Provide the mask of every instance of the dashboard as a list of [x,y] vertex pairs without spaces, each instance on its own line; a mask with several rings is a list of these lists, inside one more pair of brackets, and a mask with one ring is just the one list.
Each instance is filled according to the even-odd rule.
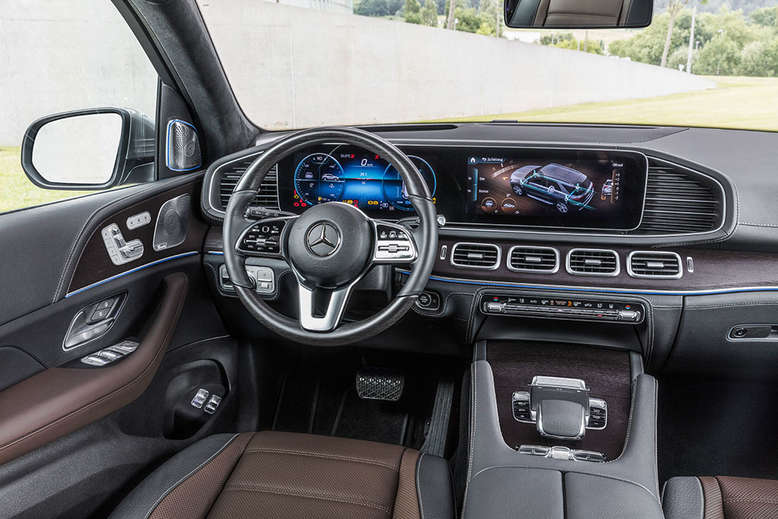
[[[438,254],[427,288],[426,306],[416,305],[413,320],[444,319],[436,349],[472,343],[480,337],[548,337],[552,340],[574,342],[581,336],[581,322],[562,317],[549,325],[545,315],[583,307],[582,311],[643,308],[641,323],[595,321],[587,318],[586,336],[599,344],[622,348],[626,343],[644,351],[648,365],[682,370],[717,367],[725,371],[758,372],[766,358],[759,346],[774,338],[768,325],[752,330],[749,323],[772,323],[778,299],[776,249],[778,241],[774,175],[778,133],[690,128],[585,125],[491,124],[385,126],[370,128],[411,156],[433,195],[437,212],[446,222],[439,227]],[[352,203],[373,217],[400,221],[415,215],[403,195],[402,182],[384,159],[362,150],[335,145],[309,147],[280,161],[263,182],[255,203],[300,214],[315,204],[336,200]],[[213,162],[205,175],[201,200],[204,215],[214,224],[205,241],[206,258],[217,293],[231,297],[221,286],[222,249],[221,222],[234,185],[248,166],[283,134],[267,132],[253,146]],[[267,298],[280,304],[294,297],[284,286],[290,277],[282,260],[272,254],[251,258],[253,265],[276,269],[276,290]],[[422,349],[431,347],[424,335],[397,331],[385,343],[415,344]],[[536,317],[515,317],[506,310],[516,303]],[[483,303],[505,303],[506,312],[482,311]],[[400,284],[407,272],[397,266],[393,279]],[[744,340],[752,347],[742,356]]]

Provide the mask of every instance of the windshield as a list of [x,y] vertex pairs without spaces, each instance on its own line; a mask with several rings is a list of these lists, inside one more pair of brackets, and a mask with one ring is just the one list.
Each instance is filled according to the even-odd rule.
[[774,0],[656,0],[652,25],[644,29],[585,30],[566,31],[506,29],[502,22],[502,3],[498,0],[352,0],[295,0],[239,2],[198,1],[232,87],[245,113],[258,125],[269,130],[329,125],[466,121],[496,121],[649,124],[778,130],[778,8]]

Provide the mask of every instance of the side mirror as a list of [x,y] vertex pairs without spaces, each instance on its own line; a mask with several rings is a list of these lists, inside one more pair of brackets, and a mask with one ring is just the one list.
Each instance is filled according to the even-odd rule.
[[653,11],[653,0],[504,0],[505,25],[511,28],[544,28],[567,29],[598,28],[638,28],[650,25]]
[[156,137],[154,123],[150,118],[134,110],[115,108],[99,108],[57,113],[34,121],[25,132],[21,150],[22,168],[33,184],[46,189],[79,190],[92,190],[105,189],[123,184],[153,181]]

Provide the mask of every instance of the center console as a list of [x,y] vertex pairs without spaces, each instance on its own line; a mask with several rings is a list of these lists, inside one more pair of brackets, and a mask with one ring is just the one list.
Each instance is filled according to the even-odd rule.
[[471,373],[469,448],[467,482],[463,515],[466,519],[515,517],[518,510],[524,518],[588,518],[621,517],[662,518],[657,479],[656,439],[657,384],[654,378],[643,373],[641,357],[635,352],[555,342],[511,340],[482,340],[476,344]]

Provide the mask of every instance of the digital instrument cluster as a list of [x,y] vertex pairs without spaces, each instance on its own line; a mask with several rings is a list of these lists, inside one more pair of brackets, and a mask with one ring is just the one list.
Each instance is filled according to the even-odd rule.
[[[288,209],[298,213],[308,207],[322,203],[335,201],[350,204],[374,216],[386,216],[400,218],[412,214],[414,210],[407,196],[407,191],[399,173],[389,162],[377,155],[356,148],[344,146],[335,146],[327,148],[310,151],[294,157],[294,170],[291,194],[285,201]],[[419,156],[409,155],[423,177],[435,202],[437,183],[435,171],[428,161]]]

